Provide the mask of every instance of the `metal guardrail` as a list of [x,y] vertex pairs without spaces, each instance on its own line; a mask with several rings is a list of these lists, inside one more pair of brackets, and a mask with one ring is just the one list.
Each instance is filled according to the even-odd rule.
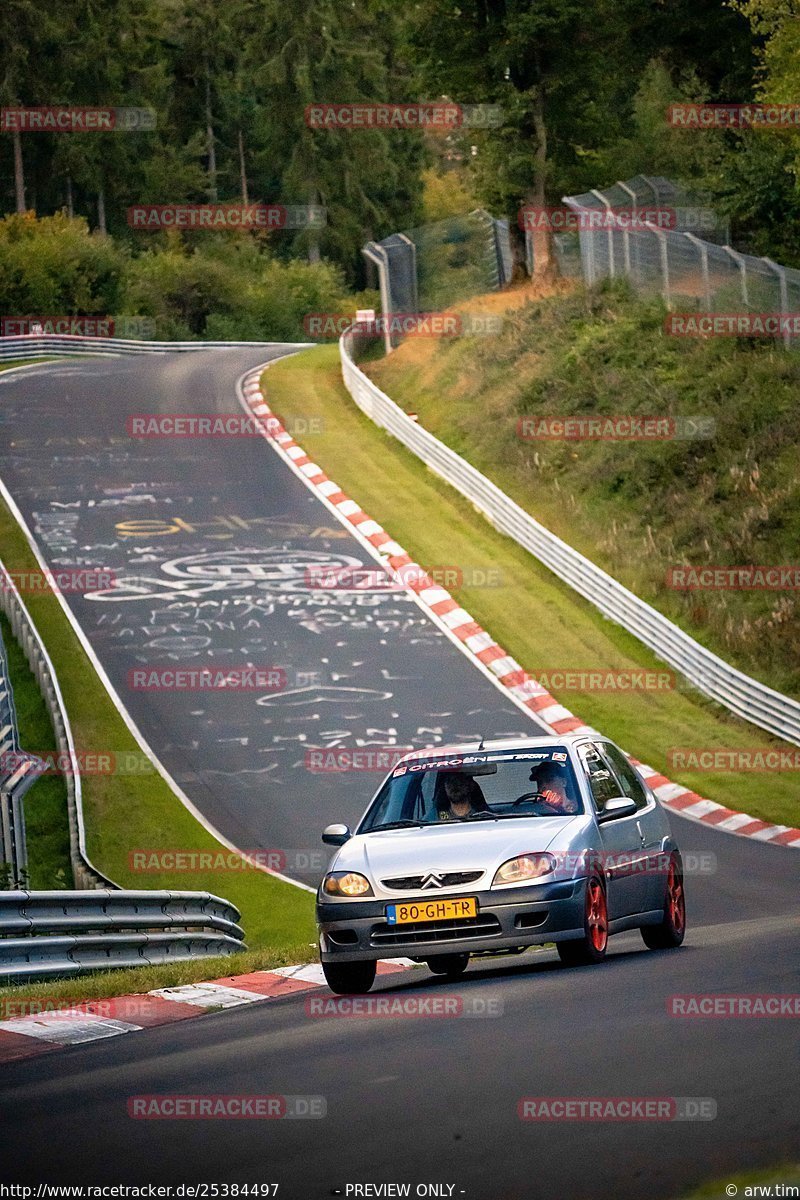
[[24,808],[22,802],[25,794],[39,776],[45,764],[35,756],[21,751],[13,691],[3,638],[0,633],[0,861],[3,873],[0,886],[24,887],[27,881],[27,856]]
[[67,791],[70,856],[74,882],[77,888],[114,888],[118,886],[95,867],[87,855],[82,798],[81,778],[70,724],[53,665],[12,577],[0,561],[0,607],[8,619],[15,637],[22,648],[48,711],[55,735],[59,755],[75,766],[64,775]]
[[114,969],[236,953],[246,948],[238,910],[229,902],[208,892],[103,890],[99,891],[0,892],[0,981],[69,976],[93,970]]
[[0,338],[0,361],[9,359],[49,357],[53,355],[82,355],[87,353],[104,356],[133,353],[156,353],[201,351],[211,349],[262,348],[271,347],[277,344],[304,347],[312,343],[278,343],[274,342],[228,341],[168,342],[72,335],[29,334]]
[[800,746],[800,703],[747,676],[699,644],[684,631],[534,519],[483,474],[411,418],[360,370],[351,357],[356,334],[348,330],[339,341],[343,380],[355,403],[371,420],[389,432],[472,503],[501,532],[512,538],[611,620],[619,624],[690,681],[698,690],[746,721]]

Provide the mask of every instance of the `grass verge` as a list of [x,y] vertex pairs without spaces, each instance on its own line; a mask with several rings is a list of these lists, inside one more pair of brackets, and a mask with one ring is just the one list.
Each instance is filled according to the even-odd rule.
[[[304,419],[321,431],[302,435],[302,445],[324,470],[427,569],[446,563],[487,573],[494,572],[500,586],[463,586],[450,589],[467,610],[530,672],[559,669],[622,671],[636,669],[664,670],[655,657],[622,629],[608,621],[512,541],[494,530],[464,499],[358,411],[342,383],[337,346],[317,348],[278,362],[262,377],[267,400],[287,421]],[[795,826],[799,818],[796,773],[747,774],[676,772],[667,761],[670,747],[753,748],[781,744],[729,715],[694,691],[638,691],[563,693],[556,698],[643,761],[712,800],[772,821]]]
[[[800,599],[791,584],[779,587],[675,589],[667,578],[673,566],[797,566],[800,537],[800,476],[797,470],[797,393],[800,382],[800,357],[767,339],[674,337],[665,333],[666,308],[662,300],[637,298],[620,282],[532,298],[514,291],[476,299],[463,307],[503,309],[503,326],[498,336],[449,339],[410,338],[390,356],[367,364],[367,373],[403,407],[417,412],[423,425],[486,474],[529,513],[727,661],[778,690],[800,698]],[[703,436],[671,436],[633,440],[548,438],[541,435],[542,418],[628,416],[704,422]]]

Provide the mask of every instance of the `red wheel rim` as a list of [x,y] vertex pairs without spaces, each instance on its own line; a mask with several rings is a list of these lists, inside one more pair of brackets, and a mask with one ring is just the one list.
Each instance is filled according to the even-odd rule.
[[601,885],[597,879],[591,879],[587,888],[587,923],[589,935],[592,945],[596,951],[601,952],[605,950],[608,934],[608,924],[605,894]]
[[670,863],[667,886],[667,903],[670,920],[676,932],[682,932],[685,924],[685,900],[682,879],[674,863]]

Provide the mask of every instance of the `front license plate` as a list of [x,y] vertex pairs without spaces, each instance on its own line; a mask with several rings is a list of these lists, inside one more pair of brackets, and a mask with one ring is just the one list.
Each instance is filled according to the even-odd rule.
[[388,924],[403,924],[434,921],[446,919],[473,917],[478,915],[478,898],[464,898],[447,900],[418,902],[389,905],[386,909],[386,918]]

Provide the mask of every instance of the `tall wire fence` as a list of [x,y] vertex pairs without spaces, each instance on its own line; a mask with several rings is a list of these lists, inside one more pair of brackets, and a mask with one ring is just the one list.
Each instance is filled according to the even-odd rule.
[[[671,181],[662,177],[637,177],[604,190],[564,197],[564,203],[575,214],[577,230],[571,237],[572,258],[564,252],[565,238],[557,239],[556,250],[564,274],[579,274],[590,285],[604,278],[626,277],[639,292],[662,295],[674,314],[703,314],[703,321],[672,317],[674,332],[721,333],[780,338],[787,347],[800,346],[800,272],[766,258],[740,253],[729,245],[729,227]],[[616,215],[631,209],[673,214],[666,226],[655,219],[632,223]]]
[[441,312],[473,296],[502,288],[511,280],[512,258],[508,221],[493,218],[487,211],[478,210],[391,235],[379,242],[368,242],[363,252],[378,268],[381,293],[381,304],[384,315]]

